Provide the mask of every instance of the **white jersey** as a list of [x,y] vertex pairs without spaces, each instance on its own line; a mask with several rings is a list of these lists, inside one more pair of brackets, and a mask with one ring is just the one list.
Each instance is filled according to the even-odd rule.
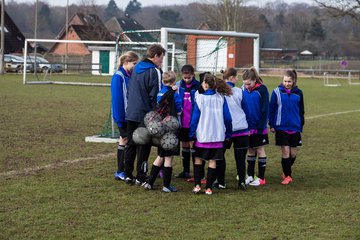
[[196,94],[195,99],[197,105],[198,105],[200,112],[200,117],[198,125],[196,132],[196,137],[198,141],[202,143],[215,142],[220,142],[225,140],[225,135],[224,112],[223,114],[224,108],[224,97],[218,93],[212,95]]
[[232,87],[232,95],[230,96],[226,96],[227,103],[228,105],[232,120],[232,130],[233,132],[241,130],[244,130],[248,128],[248,124],[246,119],[246,115],[242,107],[242,103],[243,95],[242,89],[241,89],[237,87]]

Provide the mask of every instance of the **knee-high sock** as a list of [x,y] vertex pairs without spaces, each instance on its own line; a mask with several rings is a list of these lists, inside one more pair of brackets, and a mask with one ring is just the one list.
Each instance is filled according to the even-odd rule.
[[255,166],[256,156],[257,155],[253,156],[248,155],[247,157],[248,167],[247,172],[248,176],[250,176],[254,177],[255,173]]
[[170,186],[172,173],[173,168],[171,167],[163,167],[163,185],[168,188]]
[[201,185],[201,170],[202,166],[201,164],[199,165],[195,164],[194,167],[194,180],[195,186],[197,185]]
[[259,178],[263,179],[264,181],[265,177],[266,164],[267,158],[265,157],[259,157],[258,160],[258,172]]
[[293,165],[296,159],[296,155],[295,157],[290,157],[291,163],[291,167]]
[[234,149],[234,155],[236,163],[237,173],[239,177],[239,183],[245,182],[245,178],[246,166],[245,162],[246,158],[246,154],[247,150],[245,149]]
[[187,173],[190,173],[190,148],[183,148],[182,151],[182,159],[183,167],[183,171]]
[[117,167],[118,165],[117,172],[119,172],[117,173],[124,172],[125,167],[124,158],[125,150],[124,152],[125,148],[125,145],[118,145],[117,154]]
[[154,165],[152,165],[152,166],[148,180],[148,182],[152,187],[161,169],[161,167]]
[[208,167],[207,177],[206,188],[207,190],[208,188],[212,189],[212,186],[216,178],[216,169]]
[[224,185],[225,185],[225,177],[226,165],[225,156],[223,160],[220,160],[216,161],[216,170],[217,180],[219,184]]
[[290,176],[291,176],[291,167],[292,163],[291,160],[293,159],[289,158],[282,158],[281,164],[282,163],[283,170],[285,177]]

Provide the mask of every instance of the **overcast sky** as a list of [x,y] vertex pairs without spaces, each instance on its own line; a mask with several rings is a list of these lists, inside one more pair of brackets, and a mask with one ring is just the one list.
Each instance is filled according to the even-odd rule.
[[[201,0],[149,0],[137,0],[143,5],[141,6],[162,5],[160,6],[179,4],[187,4],[193,2],[204,2]],[[50,6],[51,5],[57,5],[66,6],[67,0],[41,0],[41,1],[48,2]],[[124,9],[126,7],[130,0],[115,0],[115,1],[117,5],[120,9]],[[309,4],[313,2],[312,0],[287,0],[282,2],[289,3],[302,2],[309,3]],[[14,1],[19,3],[23,2],[30,3],[34,3],[37,1],[35,0],[14,0]],[[106,5],[108,4],[109,0],[95,0],[97,4],[101,4]],[[68,0],[69,1],[69,5],[73,4],[77,4],[81,2],[81,0]],[[252,3],[256,3],[258,4],[266,2],[262,0],[261,0],[251,0]],[[266,1],[274,2],[279,2],[281,1],[273,0],[268,0]],[[5,5],[6,3],[9,0],[5,0]]]

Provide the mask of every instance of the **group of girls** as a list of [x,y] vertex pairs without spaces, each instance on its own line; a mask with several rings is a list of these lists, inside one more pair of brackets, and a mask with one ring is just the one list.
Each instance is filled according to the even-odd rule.
[[[181,128],[179,132],[179,140],[181,140],[183,171],[175,177],[184,178],[194,182],[193,194],[203,192],[201,186],[205,184],[204,192],[208,195],[212,194],[213,186],[220,188],[226,188],[225,179],[225,151],[233,145],[239,189],[246,190],[248,185],[257,186],[266,185],[265,174],[267,158],[265,151],[265,145],[269,144],[267,126],[270,125],[270,131],[275,133],[275,144],[281,146],[282,180],[281,184],[287,185],[293,181],[291,168],[296,158],[297,147],[302,145],[301,134],[304,123],[304,107],[302,91],[297,87],[297,76],[296,71],[286,71],[281,84],[273,90],[270,101],[268,91],[261,78],[254,67],[242,72],[242,86],[238,86],[238,71],[232,67],[224,70],[222,79],[208,73],[200,74],[200,82],[196,80],[194,68],[190,65],[184,65],[181,71],[183,77],[174,88],[176,76],[172,71],[163,74],[163,85],[158,96],[159,103],[167,91],[176,91],[171,96],[176,105],[176,110],[173,114],[179,117]],[[170,184],[172,172],[172,157],[179,154],[179,148],[172,151],[165,151],[159,148],[157,157],[153,164],[149,177],[143,188],[148,189],[153,189],[153,185],[160,170],[164,170],[164,185],[162,189],[165,192],[176,192],[176,188]],[[192,156],[193,162],[193,175],[190,174],[190,162]],[[122,171],[120,162],[119,169],[115,174],[116,178]],[[258,172],[256,177],[255,172],[256,159],[258,162]],[[208,162],[207,174],[205,179],[205,162]]]

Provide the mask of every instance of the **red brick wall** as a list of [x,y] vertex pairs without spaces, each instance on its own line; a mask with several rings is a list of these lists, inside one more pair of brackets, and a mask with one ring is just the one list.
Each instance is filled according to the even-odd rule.
[[[86,45],[81,43],[69,43],[68,46],[68,55],[84,55],[91,54]],[[57,43],[56,45],[51,52],[52,54],[65,55],[66,51],[66,43]],[[77,34],[76,33],[76,32],[71,29],[70,29],[68,33],[68,40],[81,40]],[[62,37],[62,40],[66,39],[65,38],[65,34],[63,39]]]

